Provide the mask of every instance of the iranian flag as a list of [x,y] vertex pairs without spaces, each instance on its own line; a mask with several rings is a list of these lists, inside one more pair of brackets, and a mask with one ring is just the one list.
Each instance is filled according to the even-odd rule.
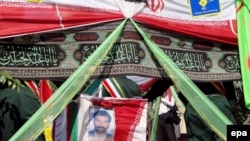
[[198,0],[194,1],[188,0],[149,0],[142,2],[133,2],[133,0],[52,0],[0,0],[0,32],[0,39],[3,38],[57,30],[62,30],[75,27],[92,25],[101,23],[112,22],[130,18],[141,24],[160,31],[166,31],[198,38],[235,45],[237,45],[236,9],[235,0]]
[[[111,117],[110,127],[107,129],[107,133],[113,135],[113,141],[146,141],[147,111],[147,99],[116,98],[109,97],[101,98],[90,96],[83,95],[79,97],[78,106],[74,106],[74,110],[72,107],[72,103],[69,105],[67,107],[64,111],[56,120],[56,125],[54,128],[54,140],[57,141],[61,140],[70,141],[91,141],[89,138],[89,131],[93,130],[93,116],[96,111],[104,110],[104,111],[108,112]],[[73,113],[77,113],[75,117]]]

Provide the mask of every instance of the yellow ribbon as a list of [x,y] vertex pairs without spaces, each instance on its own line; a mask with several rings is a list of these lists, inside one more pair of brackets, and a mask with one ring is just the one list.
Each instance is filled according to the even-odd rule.
[[50,125],[48,125],[48,121],[49,120],[45,119],[43,121],[46,125],[47,123],[47,125],[44,130],[44,133],[45,141],[53,141],[52,133],[52,129]]
[[46,127],[44,130],[45,141],[53,141],[52,135],[52,131],[51,127]]

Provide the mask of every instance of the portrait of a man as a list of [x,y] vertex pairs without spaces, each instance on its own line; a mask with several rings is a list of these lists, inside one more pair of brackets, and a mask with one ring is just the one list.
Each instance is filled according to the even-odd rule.
[[109,132],[108,131],[111,125],[112,117],[112,115],[108,111],[110,110],[100,109],[96,110],[95,108],[94,112],[92,111],[93,112],[92,115],[93,128],[88,128],[90,129],[88,133],[88,140],[91,141],[113,141],[113,135]]

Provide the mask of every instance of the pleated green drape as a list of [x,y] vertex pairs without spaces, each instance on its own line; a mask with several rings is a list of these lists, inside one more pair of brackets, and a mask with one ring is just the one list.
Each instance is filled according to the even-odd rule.
[[64,109],[67,105],[78,92],[82,87],[87,82],[106,56],[120,35],[124,27],[127,20],[124,20],[108,37],[94,52],[91,56],[89,56],[85,62],[66,80],[42,106],[15,134],[9,141],[22,141],[33,140],[42,133],[45,128],[48,124],[53,122],[53,121]]
[[241,76],[242,76],[243,88],[245,104],[246,108],[250,109],[250,89],[249,85],[250,81],[250,27],[249,29],[250,23],[250,0],[238,0],[236,1],[237,9],[237,22],[238,40],[239,56],[240,60]]
[[163,50],[162,50],[153,42],[151,40],[146,34],[146,33],[142,31],[138,25],[131,19],[132,22],[136,29],[140,34],[143,38],[145,42],[148,46],[150,50],[154,55],[167,74],[174,83],[176,87],[180,90],[190,103],[195,110],[201,117],[210,127],[213,131],[219,135],[223,140],[226,140],[227,130],[227,125],[231,125],[232,123],[203,93],[192,81],[192,80],[185,75],[164,52]]

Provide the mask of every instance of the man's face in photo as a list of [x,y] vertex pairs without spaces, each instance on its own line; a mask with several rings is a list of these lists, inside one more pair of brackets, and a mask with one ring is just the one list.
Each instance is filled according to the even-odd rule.
[[109,127],[110,124],[109,121],[108,117],[104,116],[97,116],[94,121],[95,131],[98,133],[105,133]]

